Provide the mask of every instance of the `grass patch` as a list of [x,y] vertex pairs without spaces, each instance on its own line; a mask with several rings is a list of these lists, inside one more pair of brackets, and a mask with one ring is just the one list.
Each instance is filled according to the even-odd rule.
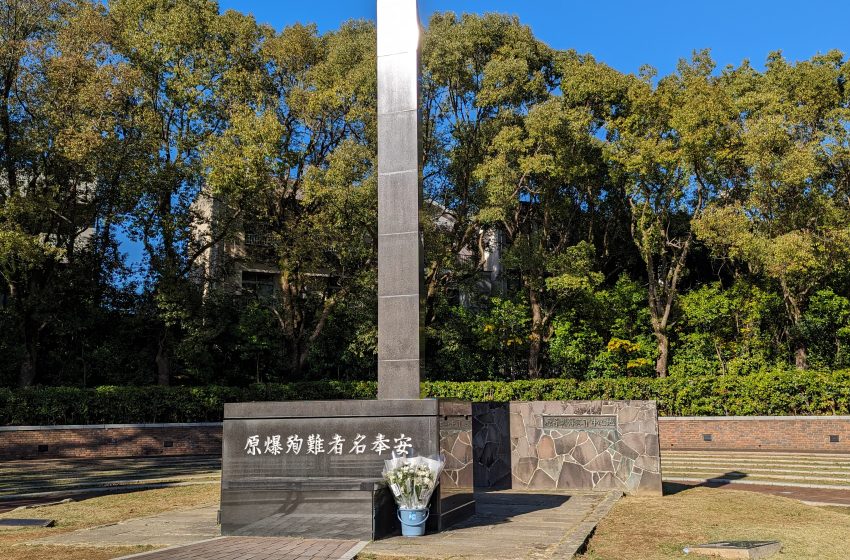
[[47,518],[57,520],[54,528],[19,528],[0,531],[0,557],[4,560],[53,560],[59,558],[66,560],[102,560],[153,549],[149,547],[82,547],[35,545],[23,544],[28,541],[70,531],[115,523],[129,519],[148,516],[166,512],[217,504],[219,500],[219,484],[203,484],[201,485],[158,489],[97,497],[82,501],[4,513],[0,518]]
[[792,499],[744,491],[720,490],[697,487],[666,496],[649,498],[628,497],[621,500],[598,526],[585,554],[579,557],[583,560],[618,560],[622,559],[663,560],[693,558],[682,553],[684,547],[709,541],[730,540],[780,540],[783,544],[783,557],[798,560],[847,560],[846,544],[850,529],[850,514],[830,508],[810,506]]

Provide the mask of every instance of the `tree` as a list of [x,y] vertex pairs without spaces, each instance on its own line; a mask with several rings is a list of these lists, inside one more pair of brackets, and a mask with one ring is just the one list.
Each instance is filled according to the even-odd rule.
[[[425,294],[425,323],[428,328],[435,324],[441,301],[447,307],[449,291],[465,281],[478,281],[486,257],[488,238],[493,232],[482,228],[477,218],[481,208],[487,204],[482,182],[476,171],[502,128],[511,124],[537,102],[545,100],[555,85],[554,52],[535,38],[528,27],[520,24],[517,18],[497,14],[456,16],[452,13],[438,13],[432,17],[422,43],[423,180],[427,203],[423,219],[426,253]],[[470,259],[459,259],[460,254],[468,255]],[[439,320],[451,320],[443,314]]]
[[747,180],[734,185],[724,197],[714,202],[694,223],[694,231],[720,255],[745,264],[753,274],[765,276],[780,285],[787,316],[786,337],[794,351],[794,362],[799,369],[807,368],[807,347],[801,328],[811,294],[828,278],[843,268],[850,254],[850,207],[848,203],[846,179],[848,131],[847,67],[840,53],[834,52],[791,66],[777,53],[770,55],[765,74],[755,74],[744,69],[730,76],[730,83],[740,91],[738,111],[748,116],[741,151],[747,170]]
[[138,73],[132,110],[133,128],[126,134],[142,143],[133,160],[133,168],[122,180],[137,203],[130,213],[131,235],[144,246],[148,269],[148,286],[153,296],[152,317],[160,326],[156,342],[157,383],[168,385],[172,375],[173,348],[180,335],[181,326],[190,319],[199,304],[197,286],[189,282],[189,272],[208,248],[233,232],[240,209],[232,200],[223,205],[224,212],[215,238],[198,239],[192,226],[199,220],[194,203],[204,184],[203,154],[207,144],[227,127],[229,106],[236,99],[261,63],[255,51],[264,33],[251,18],[230,12],[220,17],[217,4],[209,0],[190,0],[178,2],[161,2],[157,0],[115,0],[109,4],[110,16],[116,27],[116,48]]
[[73,269],[79,265],[93,264],[88,273],[102,278],[101,269],[112,261],[78,260],[80,253],[108,250],[110,227],[92,230],[115,215],[117,201],[112,185],[99,179],[103,170],[117,166],[123,149],[119,129],[128,95],[125,85],[129,70],[125,64],[113,58],[110,30],[102,6],[89,2],[40,1],[3,3],[0,15],[0,33],[4,39],[0,48],[0,130],[2,134],[0,196],[0,288],[8,294],[8,304],[21,349],[19,384],[26,387],[36,381],[43,335],[62,313],[62,302],[53,297],[65,287],[54,284],[75,277]]
[[260,51],[264,72],[251,104],[234,109],[231,127],[213,143],[205,162],[210,170],[209,186],[227,199],[249,192],[250,211],[244,215],[243,227],[257,229],[270,239],[270,252],[262,259],[276,263],[280,272],[276,298],[267,298],[265,304],[277,320],[280,336],[287,349],[287,376],[302,376],[309,358],[336,306],[363,290],[375,279],[377,225],[374,210],[377,204],[375,169],[375,33],[372,25],[354,21],[333,32],[319,36],[314,26],[291,26],[265,40]]
[[652,85],[653,73],[649,71],[632,80],[620,111],[613,114],[608,123],[610,156],[615,172],[625,181],[627,199],[631,209],[631,233],[645,266],[651,322],[658,347],[656,372],[659,377],[667,376],[670,350],[670,329],[674,320],[675,306],[694,241],[689,221],[699,218],[708,202],[715,197],[720,189],[740,181],[741,169],[736,150],[741,118],[722,77],[711,76],[714,65],[707,52],[695,53],[692,63],[680,62],[677,74],[660,79],[656,87]]
[[578,292],[592,289],[602,281],[601,275],[594,271],[594,250],[587,237],[583,210],[586,193],[597,191],[590,185],[602,185],[607,171],[602,160],[602,141],[595,137],[600,122],[587,107],[553,95],[547,101],[538,103],[524,116],[517,116],[497,134],[487,157],[475,170],[487,200],[477,216],[480,223],[503,230],[509,246],[504,255],[505,267],[518,273],[528,299],[530,318],[528,373],[530,377],[540,377],[542,368],[541,358],[545,345],[553,334],[552,321],[560,305]]

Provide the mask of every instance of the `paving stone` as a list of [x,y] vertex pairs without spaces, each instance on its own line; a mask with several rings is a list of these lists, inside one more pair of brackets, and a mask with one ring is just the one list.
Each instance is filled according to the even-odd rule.
[[138,545],[161,546],[170,546],[187,544],[219,536],[220,532],[216,522],[218,506],[170,512],[153,516],[132,519],[114,524],[70,532],[30,541],[31,544],[105,546],[133,546]]
[[539,491],[490,491],[476,493],[477,511],[475,516],[442,533],[413,538],[397,537],[374,542],[366,546],[365,552],[381,558],[420,558],[427,559],[460,558],[471,560],[494,560],[570,558],[586,539],[598,522],[623,493],[607,492],[563,493]]
[[167,549],[121,557],[117,560],[281,560],[352,560],[366,543],[355,541],[343,541],[324,539],[302,539],[287,537],[220,537],[215,539]]

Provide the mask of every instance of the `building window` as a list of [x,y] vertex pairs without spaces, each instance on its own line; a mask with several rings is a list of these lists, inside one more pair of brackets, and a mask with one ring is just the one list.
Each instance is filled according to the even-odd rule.
[[241,286],[244,291],[257,295],[258,297],[269,298],[274,297],[275,293],[276,274],[265,272],[242,271],[241,280]]

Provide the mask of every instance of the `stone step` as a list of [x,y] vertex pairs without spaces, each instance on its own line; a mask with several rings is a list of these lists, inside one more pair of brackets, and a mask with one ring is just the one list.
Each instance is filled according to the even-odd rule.
[[711,460],[696,460],[690,461],[678,459],[661,460],[661,464],[667,466],[687,466],[691,467],[714,466],[723,467],[731,465],[743,468],[763,468],[767,467],[776,468],[804,469],[809,470],[830,470],[840,472],[850,473],[850,466],[837,464],[821,463],[787,462],[765,461],[730,461],[721,459]]
[[789,458],[793,459],[802,457],[817,460],[829,460],[850,461],[850,454],[830,453],[792,452],[764,451],[745,451],[713,450],[709,449],[703,450],[684,450],[662,449],[661,456],[677,456],[686,457],[690,456],[701,457],[713,457],[722,456],[729,457],[752,458],[772,457],[773,458]]
[[840,465],[843,467],[850,468],[850,459],[825,459],[807,456],[803,456],[792,458],[781,458],[765,454],[761,456],[745,457],[707,454],[698,456],[682,456],[677,454],[663,453],[661,457],[662,461],[692,462],[707,461],[716,461],[721,460],[726,462],[757,463],[779,463]]
[[755,467],[736,465],[662,465],[662,469],[674,471],[686,471],[697,472],[704,471],[713,472],[722,471],[726,472],[731,471],[736,471],[750,473],[802,474],[813,474],[834,476],[841,479],[845,478],[850,479],[850,472],[819,469],[789,468]]
[[[667,482],[691,484],[702,484],[706,483],[725,484],[767,486],[799,488],[806,488],[832,490],[845,492],[850,491],[850,486],[837,484],[823,484],[813,483],[765,480],[745,478],[741,479],[696,477],[686,476],[673,476],[669,477],[665,476],[663,481]],[[837,503],[833,505],[844,505]]]
[[810,476],[799,476],[763,474],[761,473],[753,474],[745,473],[737,474],[733,471],[727,471],[719,470],[697,473],[687,470],[662,470],[662,475],[665,481],[683,477],[694,478],[703,478],[707,479],[718,478],[757,480],[772,480],[776,481],[830,483],[837,486],[850,486],[850,480],[846,479],[838,479],[834,477]]

